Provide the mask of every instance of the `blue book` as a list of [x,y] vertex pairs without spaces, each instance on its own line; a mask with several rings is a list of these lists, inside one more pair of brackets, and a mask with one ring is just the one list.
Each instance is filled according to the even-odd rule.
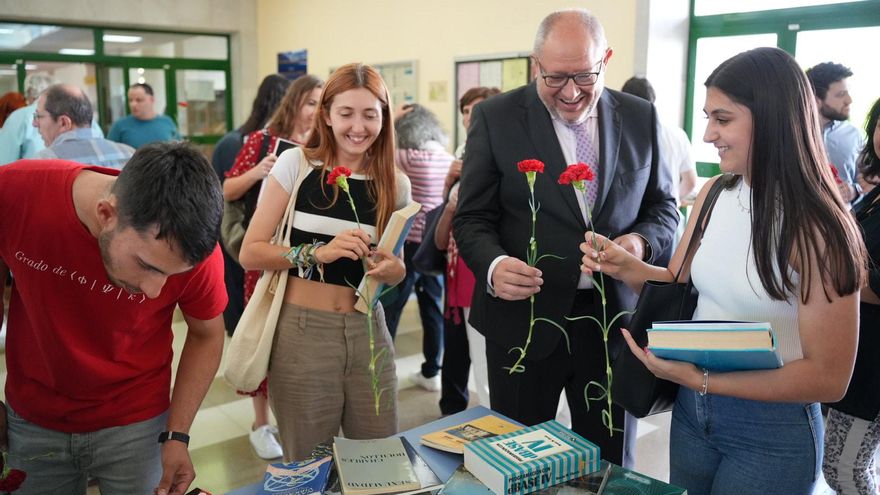
[[323,493],[327,483],[333,458],[328,456],[316,459],[310,459],[288,463],[275,463],[268,466],[257,495],[298,495],[319,494]]
[[672,321],[654,322],[648,332],[648,349],[660,358],[689,362],[712,371],[730,371],[779,368],[783,364],[776,345],[776,336],[769,323],[759,322],[694,320],[692,321]]
[[465,468],[496,494],[523,495],[566,482],[598,470],[600,466],[600,448],[552,419],[543,423],[514,432],[474,441],[465,445],[464,462]]
[[[406,206],[392,213],[377,246],[391,252],[395,255],[399,255],[417,214],[421,208],[421,203],[411,202]],[[365,276],[361,281],[357,289],[358,299],[354,308],[363,313],[367,313],[369,301],[375,303],[388,287],[387,285]]]

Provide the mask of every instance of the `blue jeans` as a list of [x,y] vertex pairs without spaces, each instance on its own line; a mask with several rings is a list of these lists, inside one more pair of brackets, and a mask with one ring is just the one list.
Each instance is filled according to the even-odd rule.
[[396,288],[397,293],[393,300],[382,299],[386,323],[392,339],[395,338],[401,314],[411,292],[415,288],[423,331],[423,353],[426,359],[421,368],[422,375],[429,378],[437,376],[441,369],[444,344],[443,335],[443,288],[442,277],[425,275],[417,272],[413,266],[412,258],[421,243],[406,241],[404,245],[404,260],[406,268],[406,275],[404,279]]
[[167,412],[150,419],[128,425],[108,428],[88,433],[70,434],[42,428],[21,418],[8,405],[9,466],[25,471],[28,477],[15,495],[46,494],[85,495],[89,477],[98,480],[101,495],[128,494],[151,494],[160,481],[162,473],[160,445],[157,441],[159,433],[165,429]]
[[687,489],[690,495],[765,495],[770,493],[790,495],[811,494],[822,463],[823,422],[818,404],[777,403],[754,401],[710,394],[700,397],[695,391],[682,387],[679,391],[672,417],[670,444],[670,482]]

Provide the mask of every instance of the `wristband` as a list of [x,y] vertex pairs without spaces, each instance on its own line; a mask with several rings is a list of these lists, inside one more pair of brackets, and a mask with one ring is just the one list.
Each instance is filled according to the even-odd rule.
[[708,390],[708,383],[709,373],[708,369],[704,368],[702,369],[703,373],[703,378],[701,390],[697,391],[701,397],[706,395]]
[[160,433],[158,439],[158,443],[164,443],[169,440],[175,440],[183,443],[186,445],[188,445],[190,439],[189,435],[181,432],[169,431],[165,431]]

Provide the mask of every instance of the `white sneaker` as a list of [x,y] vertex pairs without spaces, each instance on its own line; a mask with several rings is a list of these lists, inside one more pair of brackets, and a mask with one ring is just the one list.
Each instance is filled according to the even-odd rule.
[[282,456],[282,449],[275,436],[278,431],[276,426],[267,424],[260,427],[250,433],[249,438],[251,444],[259,457],[266,460],[278,458]]
[[416,371],[411,377],[411,382],[428,391],[436,392],[441,390],[441,378],[439,374],[433,377],[425,377],[420,371]]

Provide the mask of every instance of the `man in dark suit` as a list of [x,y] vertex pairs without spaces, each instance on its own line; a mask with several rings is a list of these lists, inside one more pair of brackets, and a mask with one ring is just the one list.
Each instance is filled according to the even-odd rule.
[[[605,383],[606,361],[600,328],[586,320],[567,322],[566,316],[592,315],[602,320],[601,296],[579,269],[579,245],[586,238],[588,205],[596,230],[645,260],[667,259],[678,219],[670,174],[658,155],[657,116],[654,107],[643,100],[604,88],[604,70],[612,54],[599,21],[585,10],[567,10],[550,14],[539,27],[533,54],[535,82],[479,104],[473,111],[454,230],[461,254],[477,278],[470,323],[486,336],[490,392],[492,408],[524,423],[534,424],[554,418],[561,390],[565,390],[572,415],[573,429],[601,447],[603,457],[618,464],[624,460],[624,435],[618,430],[611,437],[601,418],[605,400],[586,405],[583,392],[590,381]],[[538,254],[554,254],[565,259],[544,258],[535,269],[523,262],[532,230],[527,181],[516,165],[524,159],[539,159],[547,166],[534,185],[538,205],[536,235]],[[576,194],[573,187],[556,183],[565,166],[581,161],[589,163],[597,173],[593,197]],[[633,309],[637,298],[624,284],[605,278],[608,320],[622,309]],[[556,327],[540,321],[535,325],[522,372],[509,373],[519,353],[513,349],[527,344],[531,295],[535,295],[535,317],[550,319],[565,327],[568,339]],[[616,327],[608,334],[613,355],[620,349],[621,339]],[[623,411],[614,405],[613,427],[623,428]]]

